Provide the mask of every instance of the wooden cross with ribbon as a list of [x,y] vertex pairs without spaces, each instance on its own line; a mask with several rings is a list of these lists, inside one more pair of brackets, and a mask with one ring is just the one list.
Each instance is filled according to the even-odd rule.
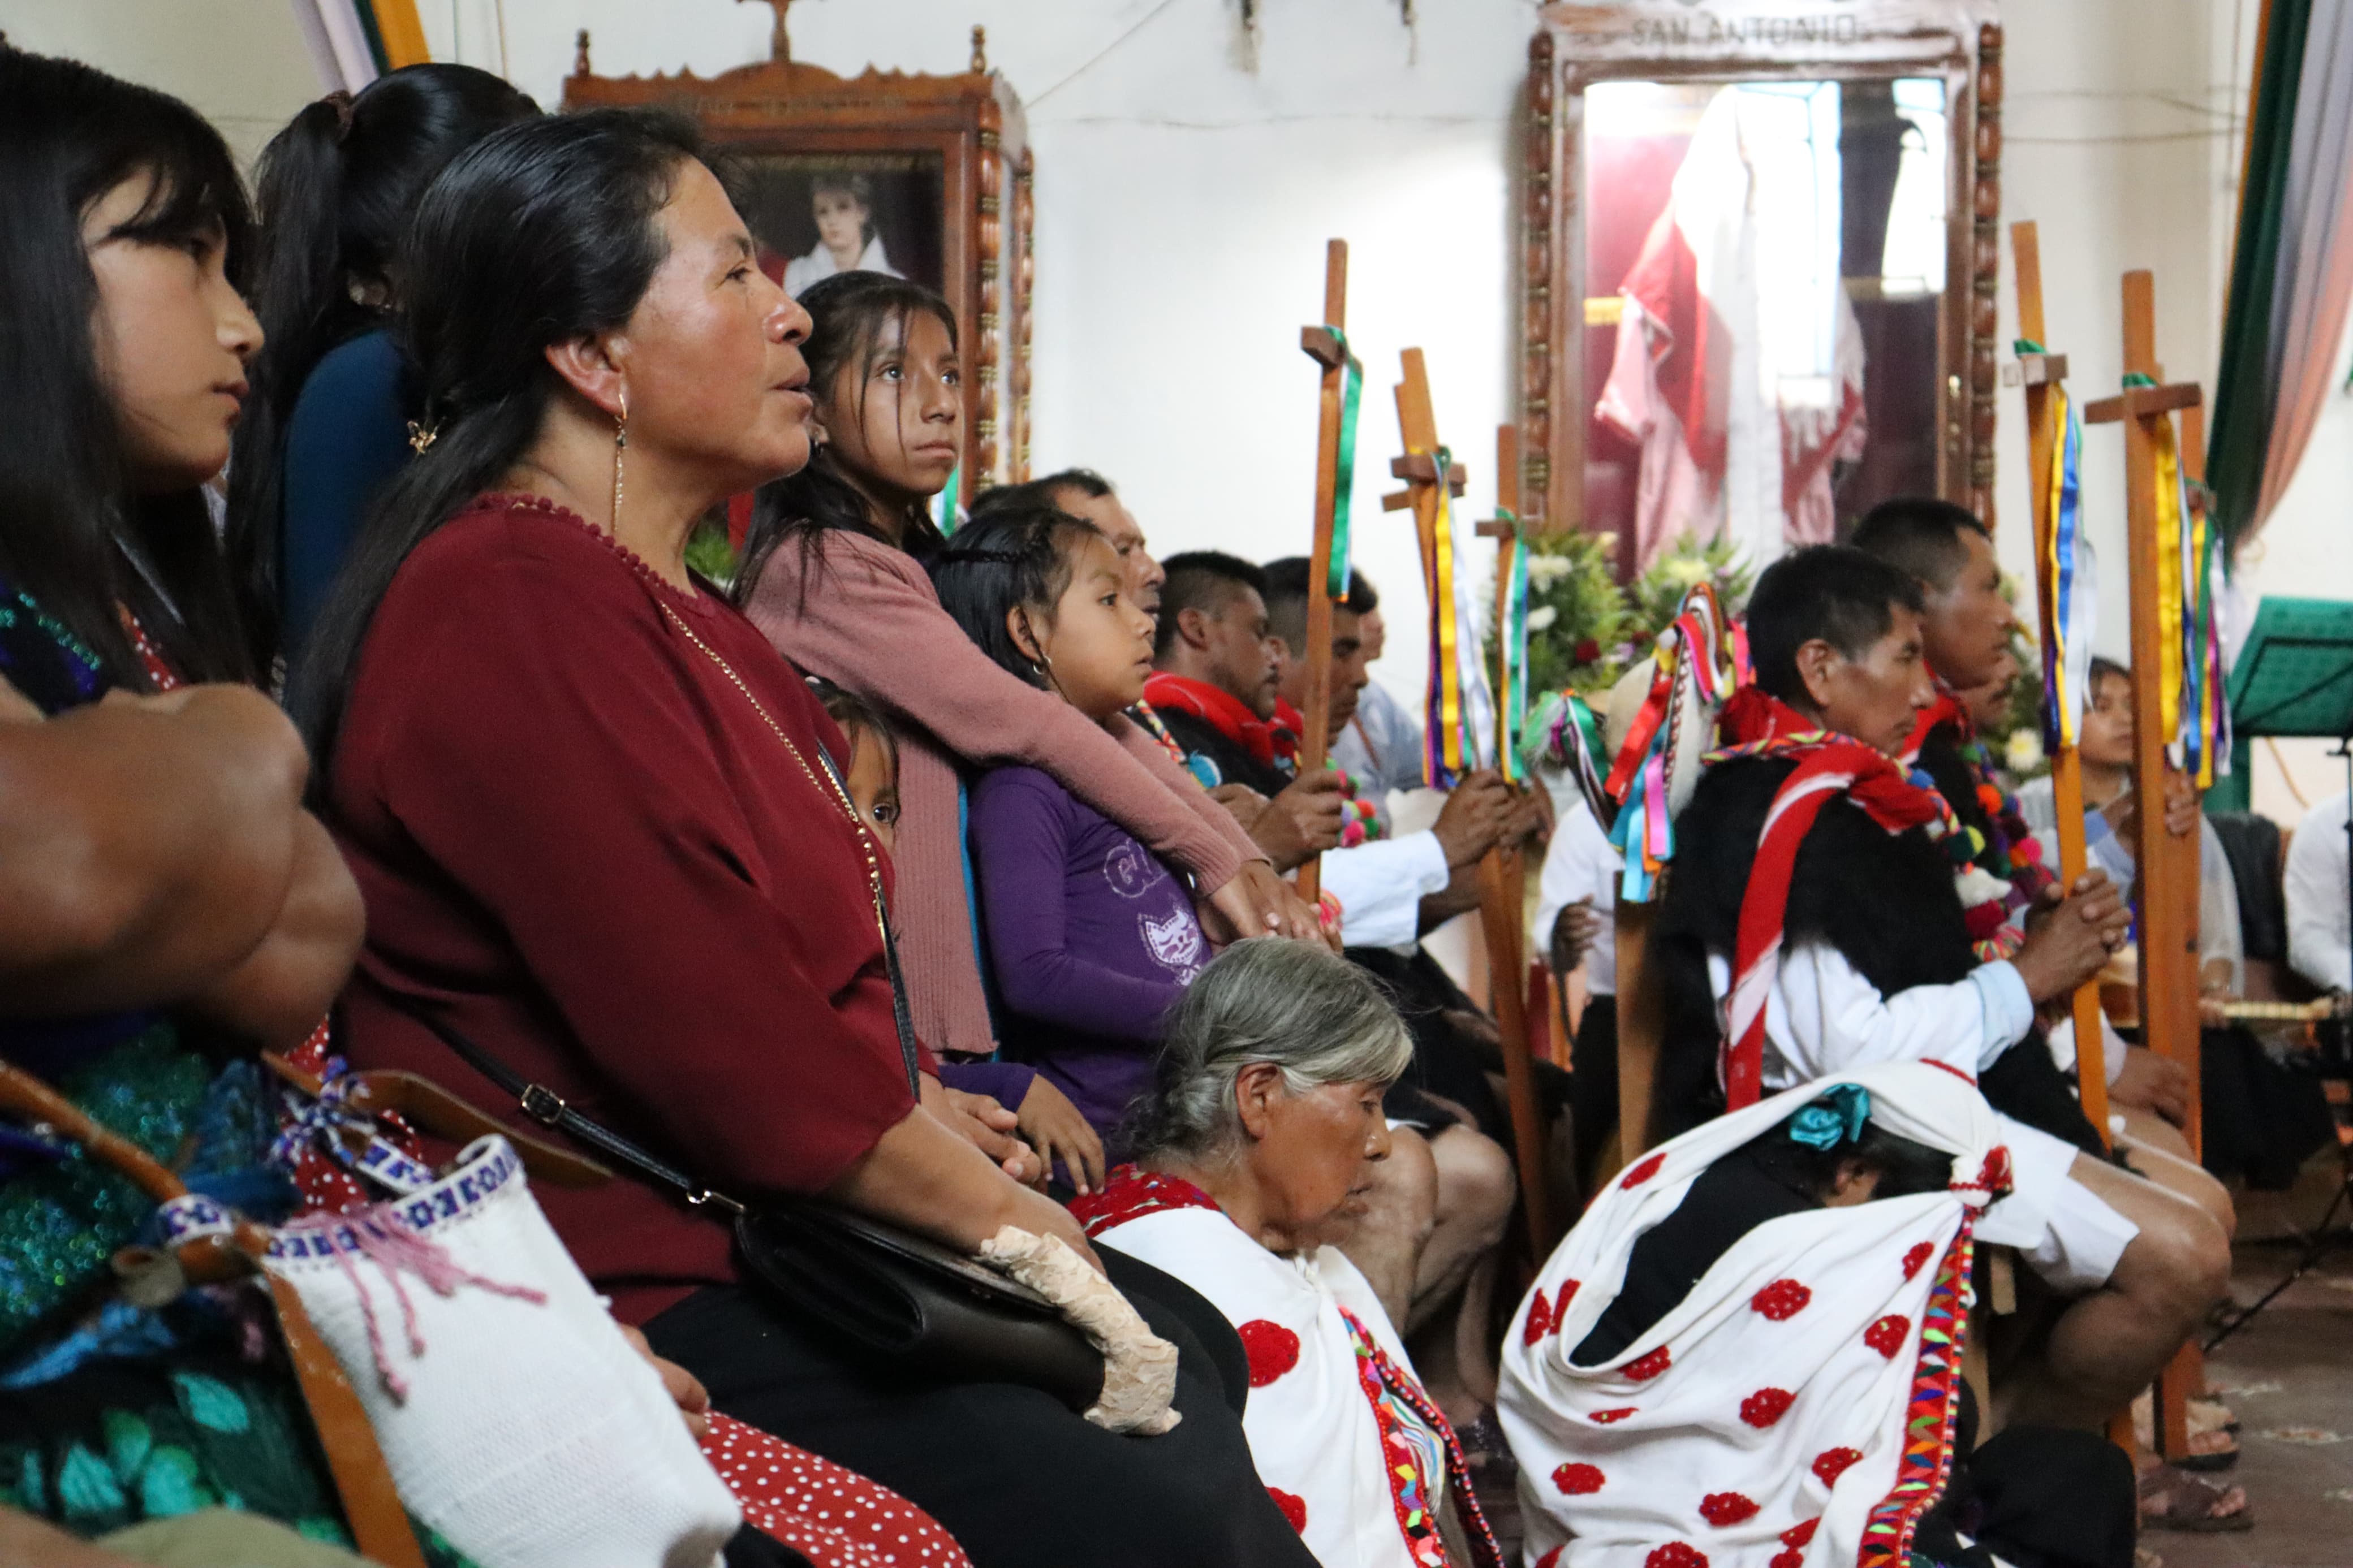
[[[2166,751],[2173,735],[2164,721],[2168,641],[2179,643],[2180,619],[2199,585],[2183,578],[2179,543],[2168,536],[2167,518],[2180,509],[2164,491],[2178,482],[2167,470],[2179,461],[2182,477],[2195,481],[2203,466],[2194,442],[2177,442],[2171,416],[2180,410],[2186,426],[2202,427],[2201,392],[2195,383],[2165,384],[2155,355],[2153,275],[2139,269],[2123,277],[2124,363],[2128,384],[2118,395],[2091,403],[2084,411],[2085,423],[2125,425],[2132,657],[2135,674],[2135,790],[2139,794],[2136,849],[2141,1042],[2184,1068],[2189,1082],[2185,1132],[2195,1159],[2201,1144],[2199,929],[2200,847],[2196,833],[2177,837],[2166,829],[2164,801],[2171,769]],[[2203,1387],[2202,1357],[2193,1339],[2168,1365],[2158,1388],[2158,1447],[2168,1458],[2188,1455],[2186,1400]],[[2187,513],[2171,518],[2175,531],[2191,526]]]
[[[1481,923],[1514,1134],[1525,1221],[1536,1257],[1547,1256],[1557,1237],[1552,1215],[1542,1112],[1532,1065],[1525,1005],[1525,862],[1515,843],[1491,848],[1478,868]],[[1392,476],[1406,480],[1406,489],[1383,498],[1385,510],[1412,510],[1434,624],[1443,612],[1451,622],[1453,556],[1450,518],[1441,522],[1442,501],[1462,494],[1468,475],[1440,443],[1423,353],[1413,347],[1404,351],[1396,398],[1405,454],[1391,462]],[[1505,426],[1498,437],[1499,504],[1516,515],[1518,496],[1516,431]],[[1502,557],[1508,562],[1517,526],[1500,519],[1476,525],[1480,535],[1505,539]],[[1456,668],[1457,649],[1434,634],[1438,658],[1431,679],[1443,682]],[[1427,738],[1432,758],[1451,755],[1447,742],[1435,734]],[[1464,744],[1458,758],[1467,770],[1486,762]],[[1509,637],[1498,636],[1499,656],[1510,660]],[[1472,626],[1454,625],[1455,637],[1476,636]],[[1443,703],[1432,703],[1433,719],[1443,712]],[[1499,721],[1494,731],[1500,745],[1504,728]]]
[[[1348,530],[1353,473],[1354,437],[1362,371],[1351,355],[1345,332],[1347,242],[1335,237],[1327,242],[1324,322],[1302,328],[1301,348],[1322,367],[1315,497],[1304,650],[1307,670],[1302,716],[1305,730],[1297,763],[1303,773],[1326,766],[1330,750],[1334,601],[1345,598],[1350,561]],[[1295,884],[1301,897],[1313,904],[1320,893],[1320,858],[1317,855],[1298,867]]]
[[[2029,475],[2036,556],[2040,636],[2047,695],[2059,704],[2070,701],[2066,666],[2089,663],[2094,649],[2067,646],[2072,628],[2063,624],[2069,606],[2061,604],[2062,550],[2073,549],[2073,540],[2055,537],[2069,521],[2080,530],[2082,520],[2060,515],[2077,501],[2063,490],[2074,476],[2067,393],[2068,359],[2042,347],[2047,342],[2037,226],[2031,220],[2011,225],[2021,337],[2016,379],[2024,386],[2030,447]],[[2071,888],[2084,876],[2088,863],[2081,762],[2076,744],[2053,716],[2049,730],[2063,739],[2051,752],[2062,887]],[[2078,988],[2071,1003],[2084,1113],[2105,1142],[2108,1110],[2098,987],[2095,979]],[[2073,592],[2090,593],[2093,584],[2074,582]]]

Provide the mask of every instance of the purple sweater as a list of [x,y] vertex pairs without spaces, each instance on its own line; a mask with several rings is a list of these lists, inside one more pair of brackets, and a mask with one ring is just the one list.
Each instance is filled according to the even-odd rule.
[[1007,1016],[1000,1034],[1008,1057],[1033,1064],[1064,1091],[1099,1133],[1109,1139],[1151,1077],[1166,1015],[1211,955],[1187,888],[1134,837],[1038,769],[1015,765],[989,772],[971,788],[969,826],[974,870],[990,971]]

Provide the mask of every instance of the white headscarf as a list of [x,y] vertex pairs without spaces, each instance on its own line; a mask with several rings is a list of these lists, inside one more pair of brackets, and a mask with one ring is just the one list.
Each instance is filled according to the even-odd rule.
[[[1901,1568],[1918,1517],[1942,1490],[1949,1467],[1967,1319],[1974,1219],[2009,1179],[2009,1159],[1993,1116],[1972,1085],[1929,1064],[1865,1068],[1788,1090],[1677,1138],[1632,1165],[1599,1197],[1546,1265],[1505,1343],[1500,1405],[1503,1424],[1519,1465],[1528,1562],[1543,1568]],[[1685,1299],[1609,1363],[1584,1368],[1569,1359],[1620,1290],[1634,1242],[1672,1214],[1704,1169],[1843,1083],[1860,1086],[1881,1129],[1955,1156],[1951,1190],[1789,1215],[1757,1226],[1719,1258]]]

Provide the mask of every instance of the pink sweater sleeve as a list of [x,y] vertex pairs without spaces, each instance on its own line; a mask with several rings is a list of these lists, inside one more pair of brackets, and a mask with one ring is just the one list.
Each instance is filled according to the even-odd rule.
[[1229,842],[1240,860],[1268,858],[1230,812],[1214,799],[1195,776],[1179,765],[1157,739],[1137,723],[1122,715],[1112,728],[1118,741],[1151,772],[1164,780],[1213,830]]
[[923,568],[904,552],[859,535],[833,531],[824,535],[821,553],[806,566],[798,541],[788,541],[772,553],[747,610],[757,626],[795,663],[921,726],[959,759],[981,764],[1025,763],[1040,769],[1192,877],[1204,892],[1219,889],[1259,852],[1236,827],[1229,834],[1215,820],[1233,821],[1139,730],[1135,734],[1155,755],[1108,733],[1061,700],[1020,681],[990,661],[941,607]]

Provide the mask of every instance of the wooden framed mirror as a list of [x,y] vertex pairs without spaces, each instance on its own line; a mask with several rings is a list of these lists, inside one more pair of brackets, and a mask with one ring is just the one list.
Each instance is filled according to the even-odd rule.
[[768,270],[794,292],[832,270],[889,269],[940,290],[960,324],[965,394],[965,449],[958,483],[965,500],[992,485],[1028,479],[1034,165],[1018,98],[986,61],[984,32],[975,27],[970,71],[938,77],[870,70],[852,79],[791,58],[785,17],[792,0],[771,0],[778,11],[771,59],[702,79],[689,73],[616,79],[593,74],[588,33],[580,33],[574,71],[565,84],[564,107],[659,106],[688,115],[736,163],[749,222]]
[[1992,521],[2001,34],[1985,0],[1634,0],[1627,5],[1547,5],[1531,47],[1524,211],[1523,491],[1536,527],[1615,533],[1620,572],[1631,576],[1684,532],[1741,541],[1758,565],[1797,544],[1843,537],[1869,506],[1894,494],[1939,493]]

